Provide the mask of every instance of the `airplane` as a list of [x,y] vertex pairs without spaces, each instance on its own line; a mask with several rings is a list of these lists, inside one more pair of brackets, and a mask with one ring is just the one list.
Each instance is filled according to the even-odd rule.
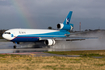
[[[44,29],[10,29],[4,32],[2,36],[4,39],[11,41],[14,43],[19,44],[21,42],[37,42],[44,41],[44,45],[45,44],[49,46],[55,45],[57,40],[73,41],[81,40],[90,39],[89,37],[70,37],[70,32],[69,31],[73,29],[74,25],[70,23],[71,18],[73,11],[70,11],[65,19],[63,23],[61,23],[57,24],[57,26],[58,30],[54,30]],[[16,48],[16,45],[14,45],[13,48]]]

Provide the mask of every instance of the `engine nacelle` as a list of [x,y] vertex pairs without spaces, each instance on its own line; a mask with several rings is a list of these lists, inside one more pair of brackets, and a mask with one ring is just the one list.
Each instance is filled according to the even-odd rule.
[[59,23],[58,25],[57,23],[57,28],[63,30],[72,30],[73,28],[73,24],[67,24]]
[[45,44],[50,46],[55,45],[55,40],[53,39],[46,39],[48,40],[44,41],[44,45]]

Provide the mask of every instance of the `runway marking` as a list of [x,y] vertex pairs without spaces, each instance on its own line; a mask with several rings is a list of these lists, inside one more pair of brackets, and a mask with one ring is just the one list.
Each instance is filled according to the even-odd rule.
[[41,57],[49,56],[53,56],[66,57],[80,57],[80,55],[62,55],[52,54],[41,52],[28,52],[24,53],[0,53],[1,54],[11,54],[24,55],[31,55],[32,53],[32,56],[37,57],[43,56]]
[[41,52],[28,52],[24,53],[0,53],[1,54],[32,54],[43,53]]

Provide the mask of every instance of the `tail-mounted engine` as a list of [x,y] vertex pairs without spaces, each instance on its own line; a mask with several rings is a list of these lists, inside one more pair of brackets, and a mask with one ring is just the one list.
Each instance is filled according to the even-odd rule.
[[45,44],[50,46],[55,45],[55,40],[53,39],[48,39],[44,41]]
[[59,23],[58,25],[57,23],[57,28],[61,30],[72,30],[73,28],[73,24],[67,24]]

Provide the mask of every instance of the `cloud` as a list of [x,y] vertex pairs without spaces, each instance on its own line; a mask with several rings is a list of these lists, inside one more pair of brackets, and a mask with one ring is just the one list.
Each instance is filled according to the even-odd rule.
[[[105,13],[104,15],[105,9],[104,10],[105,6],[105,0],[0,0],[0,18],[2,18],[2,20],[7,19],[21,18],[22,15],[24,15],[24,18],[28,19],[32,21],[33,22],[29,24],[34,24],[34,22],[38,21],[37,22],[36,24],[35,22],[35,26],[37,24],[38,27],[36,28],[43,28],[43,27],[47,28],[49,23],[49,21],[51,25],[55,27],[55,25],[59,22],[63,22],[66,16],[71,9],[73,11],[73,15],[71,21],[72,23],[77,24],[78,22],[78,25],[80,21],[83,21],[84,24],[83,27],[90,26],[91,26],[91,24],[96,24],[97,27],[102,26],[102,27],[105,26],[105,24],[98,25],[100,20],[101,22],[99,23],[105,23],[104,18],[105,20]],[[17,19],[16,21],[12,20],[13,22],[18,21],[20,21],[23,19]],[[15,27],[11,21],[11,24],[9,25],[13,26],[10,28]],[[26,24],[22,22],[24,21],[18,23],[20,23]],[[1,23],[1,25],[5,24],[3,23],[5,22]],[[6,20],[7,22],[10,20]],[[16,22],[17,25],[18,22]],[[76,28],[78,28],[77,25]],[[85,22],[84,20],[85,18]],[[98,20],[95,20],[96,19]],[[94,20],[94,23],[93,22]],[[21,28],[21,25],[20,26]],[[33,27],[34,29],[34,26]]]
[[[27,7],[32,14],[37,14],[41,16],[43,16],[44,13],[44,16],[47,15],[51,14],[49,15],[53,16],[51,15],[52,13],[55,17],[57,14],[61,16],[65,16],[70,10],[74,11],[75,14],[74,15],[75,17],[82,18],[90,18],[99,17],[104,19],[104,17],[103,13],[105,12],[104,8],[105,6],[104,2],[105,2],[104,0],[94,0],[96,1],[92,0],[33,0],[35,1],[31,0],[30,2],[28,1],[25,2],[24,7]],[[42,15],[40,15],[41,13]],[[29,4],[31,5],[28,5]]]
[[0,6],[6,6],[11,5],[11,4],[10,0],[0,0]]

